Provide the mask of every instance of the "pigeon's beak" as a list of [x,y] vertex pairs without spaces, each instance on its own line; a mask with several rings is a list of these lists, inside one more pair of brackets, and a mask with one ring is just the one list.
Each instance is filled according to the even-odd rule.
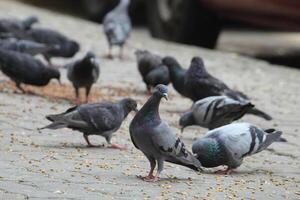
[[96,59],[94,58],[90,58],[90,62],[93,64],[97,63],[96,62]]
[[167,93],[163,93],[163,98],[165,98],[168,102],[168,94]]
[[183,133],[185,127],[183,125],[181,128],[181,133]]

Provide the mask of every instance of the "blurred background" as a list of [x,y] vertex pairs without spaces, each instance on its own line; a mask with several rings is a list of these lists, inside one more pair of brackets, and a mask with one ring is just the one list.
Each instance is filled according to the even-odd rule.
[[[300,0],[132,0],[130,14],[135,25],[149,30],[153,37],[188,44],[225,51],[229,51],[253,57],[266,60],[272,63],[285,65],[300,68]],[[118,3],[118,0],[40,0],[21,0],[21,1],[49,9],[88,19],[101,23],[103,16]]]

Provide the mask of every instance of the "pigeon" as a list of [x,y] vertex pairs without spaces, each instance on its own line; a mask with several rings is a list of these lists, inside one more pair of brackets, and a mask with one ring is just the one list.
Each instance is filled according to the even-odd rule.
[[23,20],[11,19],[0,19],[0,33],[11,33],[25,31],[30,29],[33,24],[38,22],[38,18],[34,16],[29,16]]
[[138,69],[147,88],[147,91],[150,93],[152,87],[154,87],[159,84],[161,84],[168,85],[170,81],[170,77],[168,68],[164,65],[162,63],[162,59],[160,56],[153,54],[146,50],[137,50],[135,53],[137,59]]
[[45,66],[41,61],[27,54],[16,52],[14,51],[4,50],[0,48],[0,68],[3,73],[8,76],[11,80],[15,82],[18,89],[19,89],[24,93],[26,93],[24,89],[21,87],[21,83],[37,86],[43,86],[47,85],[52,78],[56,79],[60,82],[60,72],[56,69],[49,67]]
[[168,67],[170,75],[170,79],[175,90],[180,94],[185,97],[188,97],[185,95],[184,84],[184,76],[186,72],[186,70],[181,67],[181,66],[178,62],[174,57],[166,56],[168,57],[164,57],[162,61],[164,65]]
[[85,57],[70,64],[66,66],[67,70],[67,76],[68,78],[72,83],[75,89],[76,98],[78,101],[79,97],[79,88],[83,86],[86,90],[86,102],[87,104],[89,95],[92,85],[96,82],[99,77],[100,69],[99,70],[99,65],[96,61],[95,57],[95,53],[89,52],[85,55]]
[[249,102],[244,101],[242,102],[234,100],[226,96],[211,96],[198,101],[192,106],[192,110],[187,112],[182,115],[179,121],[179,125],[181,126],[181,130],[188,126],[197,125],[207,128],[211,130],[230,123],[241,118],[247,113],[249,109],[251,109],[255,106]]
[[46,129],[52,129],[52,130],[64,128],[69,128],[83,133],[83,136],[89,147],[95,147],[90,142],[88,137],[91,135],[99,135],[104,137],[111,148],[124,149],[121,145],[111,143],[112,134],[118,130],[124,120],[131,111],[137,111],[137,102],[130,98],[125,98],[115,103],[109,102],[93,103],[89,104],[85,104],[78,106],[73,107],[64,112],[60,114],[46,116],[46,120],[47,119],[52,122],[52,123],[42,128],[39,128],[39,130]]
[[4,40],[0,40],[0,48],[10,50],[19,52],[24,53],[30,54],[30,55],[34,56],[38,54],[44,54],[50,51],[57,49],[59,49],[59,46],[56,46],[43,44],[28,40],[21,40],[11,39],[8,39]]
[[208,168],[216,167],[222,165],[226,165],[227,169],[224,171],[217,171],[225,174],[230,174],[233,170],[241,165],[244,157],[260,152],[265,149],[274,142],[278,140],[281,136],[283,132],[274,130],[269,133],[251,124],[247,123],[234,123],[232,124],[226,125],[210,131],[203,137],[196,140],[193,145],[192,148],[193,153],[196,154],[197,159],[201,162],[202,166]]
[[51,58],[54,57],[59,57],[70,58],[74,56],[79,50],[80,48],[79,44],[75,41],[54,30],[43,28],[33,28],[24,32],[17,33],[13,33],[7,36],[11,37],[21,39],[34,41],[40,43],[48,45],[55,45],[57,48],[54,49],[44,54],[43,54],[46,60],[50,63],[51,63]]
[[103,24],[104,32],[107,38],[109,46],[109,49],[108,58],[113,58],[112,53],[112,47],[116,45],[120,47],[120,52],[119,57],[122,58],[123,56],[123,47],[126,41],[129,37],[132,27],[130,18],[128,14],[128,9],[130,2],[130,0],[120,0],[119,4],[112,10],[104,16]]
[[[135,116],[131,123],[129,128],[131,139],[134,145],[137,149],[141,150],[150,162],[151,169],[148,175],[144,177],[140,177],[143,181],[155,182],[159,180],[160,173],[162,172],[163,168],[164,161],[165,161],[184,166],[192,169],[198,171],[201,169],[201,164],[186,148],[183,142],[178,138],[178,140],[172,130],[166,122],[161,120],[159,113],[159,105],[162,97],[167,99],[168,88],[164,85],[160,84],[155,87],[156,90],[144,105]],[[154,177],[153,173],[156,163],[158,164],[157,172]]]
[[[242,102],[250,102],[249,98],[244,94],[238,91],[233,90],[228,87],[225,83],[209,74],[204,66],[203,60],[199,57],[194,57],[191,62],[191,66],[189,68],[186,72],[179,70],[179,67],[175,65],[174,61],[175,59],[166,58],[162,61],[169,67],[169,69],[171,76],[171,80],[174,86],[176,80],[172,80],[172,76],[177,78],[176,84],[178,85],[176,90],[180,91],[179,93],[195,102],[204,98],[212,96],[227,96],[235,100]],[[248,110],[246,114],[252,114],[263,118],[266,120],[272,120],[272,117],[262,111],[258,109],[253,107],[253,108]]]

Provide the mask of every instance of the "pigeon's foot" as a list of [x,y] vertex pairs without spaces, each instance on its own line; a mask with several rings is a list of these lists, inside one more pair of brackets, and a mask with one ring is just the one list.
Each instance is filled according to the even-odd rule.
[[99,147],[99,146],[91,144],[90,142],[88,145],[87,143],[87,147],[92,148]]
[[140,176],[140,175],[138,176],[136,176],[144,181],[149,182],[157,182],[159,179],[159,177],[157,177],[151,174],[147,175],[149,176]]
[[109,145],[109,148],[117,149],[122,150],[126,150],[127,148],[128,147],[117,144],[113,143]]
[[81,102],[80,99],[76,99],[70,102],[75,105],[79,105],[83,102]]
[[227,168],[226,170],[219,170],[215,172],[216,174],[225,175],[229,175],[233,172],[235,171],[232,169]]

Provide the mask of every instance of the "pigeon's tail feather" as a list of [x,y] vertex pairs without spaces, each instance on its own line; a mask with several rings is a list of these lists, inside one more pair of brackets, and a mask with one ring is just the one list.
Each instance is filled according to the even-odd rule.
[[56,121],[44,127],[38,129],[38,130],[47,129],[58,129],[68,127],[68,124],[62,121]]
[[272,121],[272,117],[264,112],[256,108],[251,108],[253,109],[248,110],[247,114],[250,114],[258,116],[265,119],[266,120],[270,121],[271,119]]
[[[272,129],[269,129],[263,130],[267,133],[272,133],[276,131],[275,129],[271,128]],[[281,137],[279,138],[278,138],[277,142],[287,142],[287,139],[286,139],[282,137]]]
[[263,143],[261,148],[259,148],[260,151],[267,148],[270,145],[274,142],[278,141],[280,138],[282,134],[282,133],[283,132],[274,130],[274,132],[267,134],[266,137],[265,141]]
[[47,119],[50,121],[55,122],[53,121],[58,121],[63,119],[64,115],[63,116],[64,112],[63,114],[49,115],[46,116],[46,120]]
[[202,171],[201,165],[198,159],[197,159],[192,155],[190,155],[188,160],[186,161],[180,160],[182,159],[178,160],[180,159],[176,159],[166,160],[169,162],[183,166],[187,167],[195,171]]

